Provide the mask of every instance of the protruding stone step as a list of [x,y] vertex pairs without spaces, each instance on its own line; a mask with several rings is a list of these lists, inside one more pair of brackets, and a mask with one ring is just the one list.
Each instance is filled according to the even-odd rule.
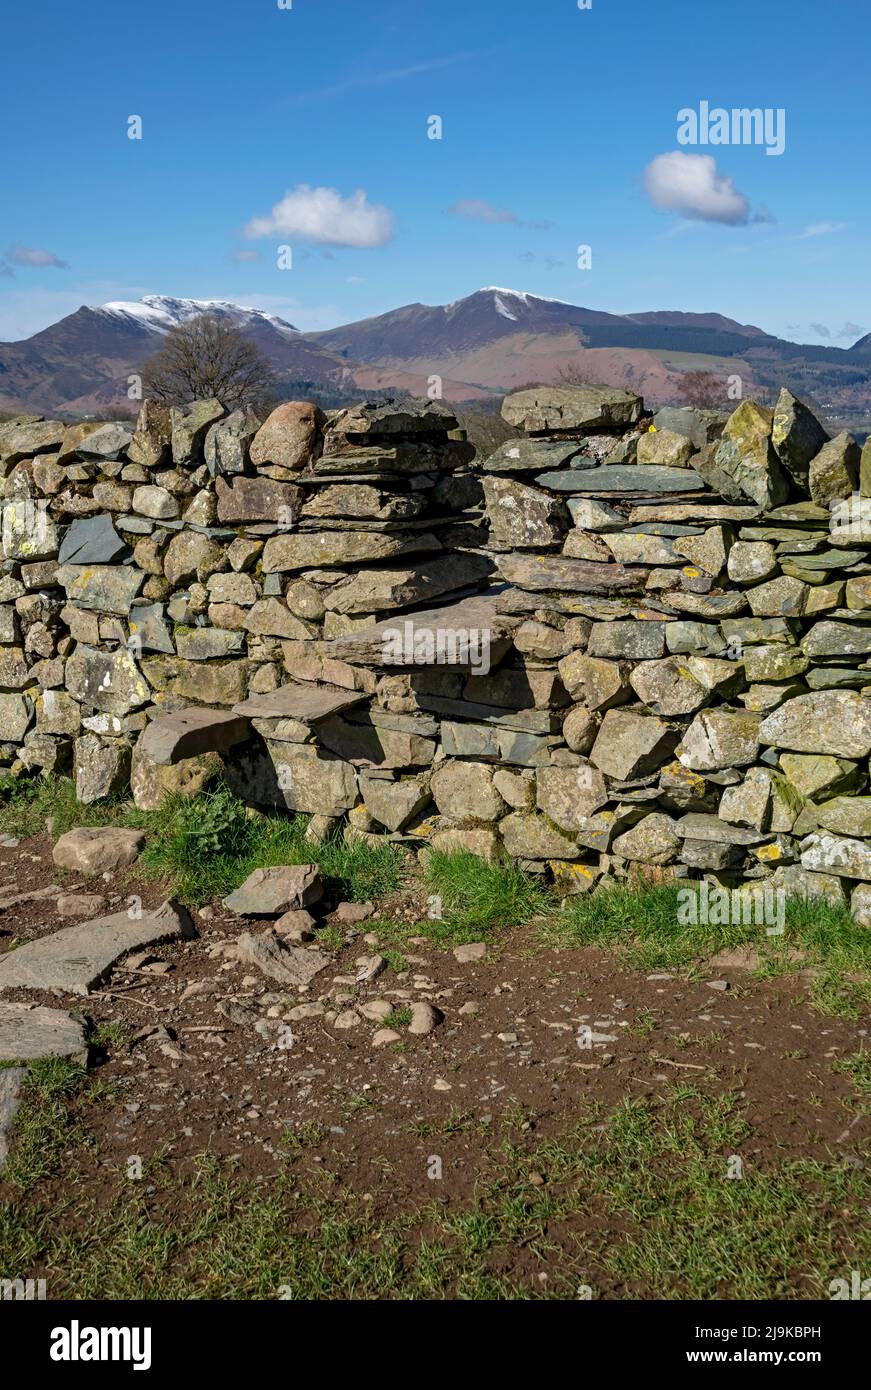
[[268,693],[252,696],[233,708],[232,714],[250,719],[292,719],[305,724],[314,723],[362,702],[368,698],[367,694],[325,684],[301,683],[292,682]]
[[499,611],[495,594],[470,597],[427,610],[406,614],[400,613],[391,618],[333,639],[331,644],[337,655],[353,663],[377,666],[426,666],[441,665],[457,668],[479,667],[485,655],[489,666],[498,665],[510,647],[512,634],[521,620]]
[[124,911],[75,925],[8,952],[0,960],[0,990],[20,988],[86,995],[100,983],[118,959],[129,951],[196,934],[187,911],[172,900],[168,900],[155,910],[144,912],[137,918]]
[[192,706],[186,709],[158,717],[149,724],[142,738],[142,750],[156,765],[167,766],[210,752],[223,752],[246,739],[251,731],[248,719],[237,711]]

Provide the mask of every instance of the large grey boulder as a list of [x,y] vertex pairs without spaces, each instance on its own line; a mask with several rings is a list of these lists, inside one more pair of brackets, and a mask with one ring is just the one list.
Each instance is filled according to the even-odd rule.
[[79,643],[66,663],[65,672],[66,687],[72,696],[82,704],[105,713],[123,717],[151,701],[151,689],[126,647],[112,652],[104,651]]
[[696,771],[712,771],[745,766],[756,761],[760,742],[760,717],[754,713],[723,708],[703,710],[696,716],[686,732],[677,753],[678,759],[683,766]]
[[57,582],[65,588],[68,600],[82,609],[120,616],[125,616],[129,613],[132,601],[138,596],[145,579],[144,573],[132,566],[78,563],[62,565],[57,572]]
[[250,459],[256,469],[271,464],[295,471],[303,469],[317,452],[320,432],[325,421],[322,411],[311,401],[284,403],[273,410],[256,434],[250,446]]
[[570,524],[569,516],[564,504],[547,493],[507,478],[486,477],[483,484],[492,541],[500,546],[522,549],[534,549],[556,545],[561,541]]
[[172,458],[176,467],[199,463],[201,457],[206,435],[210,427],[227,414],[221,402],[215,399],[194,402],[188,406],[171,409],[172,446]]
[[795,752],[830,755],[836,758],[865,759],[871,752],[871,701],[851,690],[823,690],[791,699],[767,716],[760,726],[760,739],[765,744]]
[[727,422],[715,455],[716,466],[732,479],[742,492],[763,508],[778,507],[787,500],[788,482],[771,442],[773,417],[770,411],[752,401],[742,401]]
[[590,755],[590,761],[606,775],[618,781],[627,781],[646,775],[667,760],[674,748],[676,738],[666,723],[654,715],[642,715],[629,711],[611,709],[607,711]]
[[772,443],[775,453],[789,475],[803,490],[807,489],[810,462],[826,444],[828,435],[811,411],[786,388],[782,388],[775,407],[772,425]]

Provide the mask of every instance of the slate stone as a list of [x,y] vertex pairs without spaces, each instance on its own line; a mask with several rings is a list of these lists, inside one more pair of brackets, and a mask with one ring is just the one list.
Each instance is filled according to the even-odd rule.
[[501,414],[508,423],[531,434],[575,430],[609,429],[634,424],[640,417],[643,403],[635,393],[608,386],[585,385],[568,387],[543,386],[513,393],[504,399]]
[[75,519],[68,528],[60,546],[58,557],[60,565],[111,565],[131,557],[128,545],[117,533],[111,516],[106,513],[100,513],[94,516]]
[[196,934],[187,910],[170,899],[152,911],[144,912],[138,919],[130,917],[126,910],[112,915],[80,923],[24,945],[0,958],[0,990],[20,988],[86,995],[100,984],[117,960],[130,951]]
[[655,465],[605,465],[583,472],[576,469],[542,473],[534,479],[541,486],[560,492],[598,494],[603,493],[624,493],[628,495],[656,493],[678,493],[704,490],[704,482],[692,467],[672,468]]
[[368,698],[364,693],[328,685],[300,682],[286,684],[267,694],[254,695],[233,708],[232,715],[255,719],[293,719],[305,724],[314,723],[359,704]]
[[43,1057],[56,1056],[86,1065],[88,1048],[82,1022],[66,1012],[42,1006],[32,1006],[28,1004],[0,1002],[0,1061],[32,1061]]
[[141,751],[155,763],[161,766],[168,766],[208,752],[223,752],[246,739],[250,731],[249,719],[237,712],[194,707],[171,714],[160,715],[149,724],[141,739]]
[[518,438],[508,440],[483,462],[482,468],[485,473],[508,473],[538,471],[542,469],[562,469],[572,462],[574,469],[592,468],[596,466],[595,458],[583,455],[583,441],[550,441],[539,439]]

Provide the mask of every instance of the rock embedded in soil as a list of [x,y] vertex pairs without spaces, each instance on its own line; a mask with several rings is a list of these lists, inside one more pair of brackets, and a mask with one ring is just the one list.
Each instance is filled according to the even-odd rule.
[[52,852],[53,862],[59,867],[88,876],[92,876],[106,872],[113,873],[120,869],[127,868],[136,861],[145,843],[145,832],[111,827],[79,827],[68,832],[57,841]]
[[30,1061],[51,1056],[60,1057],[86,1065],[88,1048],[82,1022],[66,1012],[41,1006],[0,1002],[0,1058],[4,1061]]
[[330,958],[318,951],[287,946],[273,930],[268,930],[260,934],[243,933],[238,940],[237,945],[240,959],[255,966],[271,979],[283,985],[300,989],[307,988],[316,975],[330,964]]
[[188,912],[173,900],[167,900],[159,907],[132,917],[129,910],[83,922],[26,944],[0,958],[0,990],[19,988],[85,995],[95,989],[122,956],[136,949],[196,935]]

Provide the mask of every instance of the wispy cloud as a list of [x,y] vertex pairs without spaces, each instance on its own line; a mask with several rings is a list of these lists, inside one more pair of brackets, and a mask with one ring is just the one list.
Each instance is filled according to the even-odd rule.
[[513,209],[499,208],[485,200],[477,198],[469,198],[460,200],[445,210],[447,215],[456,216],[469,220],[495,224],[504,224],[522,226],[530,229],[543,230],[551,229],[553,223],[543,220],[523,220]]
[[845,322],[841,329],[833,329],[822,323],[810,323],[811,330],[824,339],[851,340],[860,337],[864,331],[862,327],[851,322]]
[[328,245],[367,248],[385,246],[395,235],[393,213],[383,205],[370,203],[364,190],[360,189],[346,198],[335,189],[300,184],[274,205],[269,216],[251,218],[243,233],[252,240],[270,236],[299,237],[307,241]]
[[[318,99],[330,98],[358,89],[398,82],[487,57],[496,50],[491,49],[483,51],[467,50],[399,67],[357,72],[331,85],[317,88]],[[295,100],[309,100],[308,92],[297,94]]]
[[814,239],[831,235],[847,228],[849,224],[845,222],[827,221],[822,221],[808,226],[793,240],[801,240]]
[[15,242],[8,247],[5,253],[5,261],[11,264],[29,268],[46,268],[69,269],[69,263],[61,259],[52,251],[42,248],[29,247],[20,242]]

